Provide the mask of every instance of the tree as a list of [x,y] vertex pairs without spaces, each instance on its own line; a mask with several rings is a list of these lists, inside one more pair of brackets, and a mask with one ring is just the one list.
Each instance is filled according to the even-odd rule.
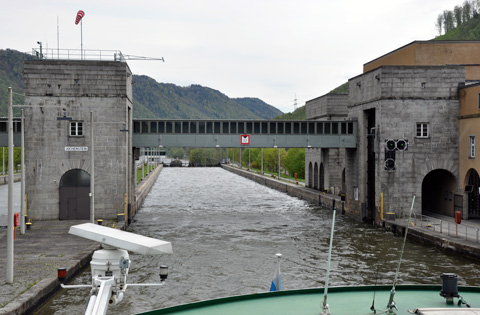
[[457,5],[457,6],[454,7],[453,13],[456,23],[456,27],[460,26],[462,24],[463,12],[462,7]]
[[220,162],[222,158],[222,154],[221,150],[210,148],[212,149],[196,149],[190,150],[189,160],[191,164],[205,166],[211,166],[218,165]]
[[285,167],[290,175],[293,176],[296,172],[298,178],[302,178],[302,180],[305,176],[305,149],[301,148],[291,148],[286,152],[285,161]]
[[478,16],[478,12],[480,5],[480,0],[473,0],[472,2],[471,0],[472,12],[472,16],[473,18],[477,18]]
[[270,170],[268,171],[274,172],[278,169],[276,169],[278,162],[278,152],[276,148],[266,148],[268,149],[264,149],[264,165],[265,169]]
[[173,158],[177,159],[181,159],[187,154],[184,148],[171,148],[169,152],[169,155]]
[[473,14],[472,10],[473,6],[471,2],[467,0],[463,3],[462,12],[462,18],[464,23],[471,19],[473,15]]
[[444,22],[444,18],[443,14],[439,14],[437,18],[436,27],[440,37],[441,34],[442,36],[442,31]]
[[444,28],[445,34],[454,28],[454,16],[452,11],[446,10],[443,12],[444,18]]
[[[5,173],[7,173],[8,169],[8,156],[9,158],[8,151],[8,147],[6,147],[2,149],[4,150],[0,150],[0,170],[1,168],[3,173],[3,171],[2,167],[5,166]],[[14,147],[13,150],[14,162],[14,170],[17,171],[21,163],[21,148]]]

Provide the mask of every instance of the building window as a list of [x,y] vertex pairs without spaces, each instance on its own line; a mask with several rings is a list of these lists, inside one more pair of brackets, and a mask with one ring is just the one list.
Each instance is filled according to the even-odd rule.
[[83,128],[83,122],[81,121],[73,121],[71,122],[70,123],[70,136],[84,137]]
[[475,136],[471,135],[470,137],[469,135],[469,157],[470,159],[474,159],[475,157]]
[[428,123],[417,123],[416,126],[416,137],[419,138],[428,138],[429,136],[429,127]]

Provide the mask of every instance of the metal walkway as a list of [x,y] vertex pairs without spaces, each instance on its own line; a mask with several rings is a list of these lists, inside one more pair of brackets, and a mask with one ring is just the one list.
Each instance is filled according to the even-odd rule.
[[356,148],[357,134],[357,121],[290,121],[268,120],[143,120],[133,119],[133,147],[170,147],[213,148],[217,147],[226,148],[267,148],[271,147],[304,148],[308,147],[317,148]]
[[[8,118],[0,117],[0,147],[8,147]],[[13,118],[14,140],[14,146],[16,146],[20,147],[21,145],[21,118],[15,118],[17,117]]]

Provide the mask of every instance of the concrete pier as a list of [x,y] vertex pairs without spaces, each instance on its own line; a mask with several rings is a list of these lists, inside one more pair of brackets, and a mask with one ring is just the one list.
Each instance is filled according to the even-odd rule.
[[314,189],[304,187],[303,185],[297,185],[289,181],[279,180],[273,177],[259,174],[253,171],[244,170],[239,168],[227,165],[221,165],[224,169],[254,181],[258,183],[277,190],[288,194],[289,195],[320,205],[333,208],[334,205],[337,209],[341,209],[341,200],[340,196],[330,195],[332,194],[326,194]]

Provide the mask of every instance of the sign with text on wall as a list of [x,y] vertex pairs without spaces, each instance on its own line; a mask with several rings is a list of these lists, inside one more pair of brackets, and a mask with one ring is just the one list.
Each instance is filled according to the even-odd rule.
[[88,147],[84,146],[66,146],[65,149],[65,151],[75,152],[79,151],[83,152],[84,151],[88,151]]
[[240,144],[243,145],[249,145],[250,143],[250,135],[241,135],[241,139]]

